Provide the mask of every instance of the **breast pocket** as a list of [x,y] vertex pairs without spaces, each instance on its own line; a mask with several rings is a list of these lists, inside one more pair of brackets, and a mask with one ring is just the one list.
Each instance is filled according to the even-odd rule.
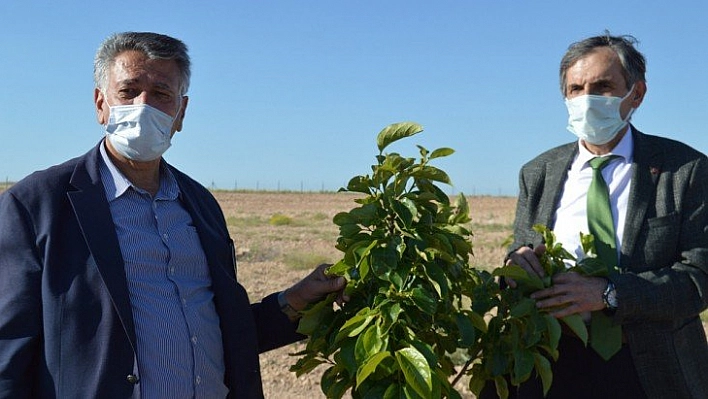
[[663,216],[647,219],[644,234],[646,235],[644,247],[644,256],[647,269],[655,269],[667,266],[679,260],[680,249],[678,247],[680,236],[680,217],[677,211]]

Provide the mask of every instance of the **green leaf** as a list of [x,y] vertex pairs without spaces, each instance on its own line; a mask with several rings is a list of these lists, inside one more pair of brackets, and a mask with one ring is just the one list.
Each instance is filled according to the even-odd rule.
[[339,226],[341,226],[347,224],[355,224],[356,220],[347,212],[341,212],[336,214],[333,218],[333,223]]
[[402,388],[399,384],[394,381],[392,381],[392,382],[386,390],[384,394],[382,399],[400,399],[405,398]]
[[[506,354],[498,350],[491,353],[491,367],[492,375],[497,376],[501,376],[505,374],[507,370],[509,364],[509,360]],[[508,345],[510,340],[511,342],[514,337],[505,337]],[[512,346],[517,346],[515,345],[512,344]]]
[[586,345],[588,341],[588,332],[585,324],[580,314],[573,314],[561,318],[561,321],[568,326],[579,339]]
[[426,148],[420,145],[417,145],[418,149],[419,147],[419,152],[422,159],[427,159],[429,152]]
[[487,333],[488,327],[486,322],[483,316],[478,313],[473,311],[470,311],[466,313],[470,319],[473,324],[475,328],[484,333]]
[[378,221],[378,212],[379,208],[377,203],[368,203],[356,208],[352,209],[349,213],[356,223],[367,226],[375,225]]
[[512,384],[516,386],[527,380],[530,376],[534,366],[534,357],[532,352],[528,350],[520,348],[514,352],[514,370],[512,378]]
[[533,292],[544,288],[545,286],[543,281],[535,274],[530,274],[520,266],[512,264],[494,269],[492,274],[497,277],[503,277],[510,278],[523,285],[525,285],[525,292]]
[[372,249],[370,254],[371,258],[370,264],[374,273],[379,278],[392,283],[399,288],[403,284],[400,276],[393,272],[398,264],[398,256],[395,248],[389,247],[383,248],[377,247]]
[[508,384],[507,383],[506,379],[502,376],[498,376],[494,378],[494,380],[497,394],[499,398],[503,399],[507,399],[509,394]]
[[[449,291],[450,285],[450,281],[442,268],[433,266],[434,267],[426,267],[423,271],[428,279],[428,283],[432,286],[439,298],[447,297]],[[426,260],[427,256],[424,252],[421,252],[425,258],[422,259]]]
[[455,315],[455,319],[460,335],[460,341],[459,345],[462,347],[467,347],[471,346],[475,343],[476,339],[476,333],[474,325],[471,319],[466,315],[462,313],[458,313]]
[[511,317],[520,318],[529,314],[536,310],[536,303],[533,299],[527,298],[523,298],[511,308],[510,313]]
[[363,333],[358,336],[355,347],[355,357],[360,363],[366,359],[381,351],[385,346],[388,336],[387,334],[382,334],[380,326],[377,323],[366,328]]
[[420,352],[424,357],[429,365],[431,364],[434,365],[438,362],[438,358],[436,354],[430,346],[425,342],[421,340],[410,340],[410,345]]
[[309,358],[305,357],[300,359],[295,366],[291,367],[290,371],[295,371],[297,378],[312,371],[320,365],[326,362],[325,361],[317,358]]
[[366,194],[371,194],[370,187],[370,183],[371,185],[370,179],[366,176],[355,176],[348,182],[346,190],[352,192],[360,192]]
[[542,355],[538,353],[534,353],[534,362],[535,368],[542,381],[543,391],[544,396],[546,396],[551,386],[553,378],[551,364],[547,358]]
[[594,237],[592,234],[583,234],[581,231],[580,236],[581,242],[581,246],[584,254],[585,253],[591,253],[595,254],[595,250]]
[[493,276],[498,277],[504,277],[511,278],[515,280],[521,280],[528,279],[529,274],[520,266],[514,264],[510,264],[502,267],[496,268],[492,271]]
[[345,237],[353,237],[362,231],[358,224],[345,224],[340,226],[340,236]]
[[577,262],[576,266],[579,270],[580,274],[588,276],[601,277],[607,276],[609,272],[608,268],[602,260],[596,257],[586,257],[581,260]]
[[454,206],[454,211],[451,217],[448,221],[449,224],[453,225],[466,223],[470,221],[469,212],[469,207],[468,203],[464,194],[460,193],[457,197]]
[[431,194],[435,196],[435,200],[441,203],[442,205],[447,206],[449,205],[449,198],[447,194],[441,190],[438,186],[434,184],[429,180],[425,178],[417,178],[416,183],[419,189],[424,192]]
[[425,313],[429,315],[434,315],[437,309],[437,302],[426,290],[419,288],[413,288],[411,297],[416,306]]
[[379,306],[383,321],[381,328],[383,334],[388,334],[390,329],[398,320],[399,316],[403,311],[399,303],[388,301],[386,301]]
[[455,152],[452,148],[448,148],[442,147],[444,148],[439,148],[433,151],[430,156],[429,159],[434,159],[436,158],[449,156]]
[[299,322],[297,332],[304,335],[312,335],[320,324],[326,317],[334,312],[332,305],[337,294],[331,294],[321,301],[316,303],[306,310],[302,312],[302,316]]
[[443,182],[441,183],[451,184],[451,181],[448,175],[443,171],[435,167],[426,165],[426,166],[417,167],[412,171],[411,176],[420,179],[426,179],[434,181]]
[[395,352],[396,359],[405,377],[407,385],[411,387],[416,393],[424,398],[431,398],[432,390],[432,379],[430,367],[421,353],[413,347],[406,347]]
[[341,375],[341,371],[338,366],[333,366],[326,370],[321,377],[321,387],[327,398],[332,398],[337,399],[342,398],[351,385],[350,382]]
[[341,260],[339,261],[333,265],[327,268],[326,274],[329,276],[344,276],[348,271],[352,267],[342,260]]
[[377,141],[377,145],[380,152],[382,152],[387,146],[396,141],[403,138],[412,136],[419,133],[423,130],[422,126],[413,122],[401,122],[392,124],[386,127],[378,134]]
[[562,334],[562,329],[558,319],[548,314],[545,314],[544,317],[545,318],[549,336],[549,344],[553,350],[556,350]]
[[[430,396],[428,397],[421,397],[411,386],[407,385],[403,385],[402,389],[403,393],[402,398],[411,399],[425,399],[432,398],[432,391]],[[366,398],[369,399],[378,399],[376,398]]]
[[388,351],[383,351],[376,354],[370,357],[365,361],[357,372],[356,379],[356,386],[358,387],[362,382],[368,378],[370,374],[374,372],[379,364],[385,359],[393,357]]
[[478,373],[472,372],[469,382],[468,387],[470,391],[477,398],[479,397],[482,390],[487,384],[487,379],[482,376],[482,373]]
[[359,266],[362,262],[364,260],[368,257],[372,249],[378,245],[378,240],[374,240],[370,242],[361,240],[350,249],[355,256],[356,262],[356,266]]
[[[406,228],[411,227],[414,217],[417,216],[417,210],[414,203],[413,205],[411,201],[404,198],[403,201],[393,200],[391,201],[391,205],[394,211],[403,223]],[[404,203],[405,199],[408,203]],[[412,207],[408,206],[412,204]]]
[[[355,374],[358,367],[355,356],[355,339],[347,339],[340,342],[340,350],[335,354],[334,358],[337,364],[341,365],[342,373],[346,372],[349,376],[353,377]],[[350,385],[352,385],[354,381],[350,381]]]
[[353,337],[357,335],[366,328],[373,319],[375,314],[369,307],[363,308],[355,315],[346,321],[339,330],[339,331],[334,341],[339,341],[346,337]]

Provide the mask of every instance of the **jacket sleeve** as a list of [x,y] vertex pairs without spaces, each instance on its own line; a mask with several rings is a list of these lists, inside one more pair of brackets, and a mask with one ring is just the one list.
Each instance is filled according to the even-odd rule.
[[277,292],[266,297],[259,303],[251,304],[256,321],[258,332],[259,352],[262,353],[306,338],[306,336],[296,333],[298,322],[292,322],[280,309],[277,298]]
[[31,216],[18,200],[9,191],[0,195],[0,398],[17,398],[30,397],[32,388],[37,385],[36,377],[38,373],[41,346],[39,343],[42,330],[41,281],[42,270],[40,259],[35,243],[35,236]]

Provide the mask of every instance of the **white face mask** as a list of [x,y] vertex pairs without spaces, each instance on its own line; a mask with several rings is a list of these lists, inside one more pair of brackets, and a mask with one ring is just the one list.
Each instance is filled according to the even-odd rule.
[[631,108],[627,115],[623,120],[620,113],[621,104],[633,91],[634,85],[624,97],[612,97],[597,95],[584,95],[569,99],[565,98],[565,102],[569,115],[568,124],[567,129],[585,142],[595,145],[602,145],[607,143],[614,139],[619,131],[626,126],[629,121],[631,116],[635,109]]
[[160,158],[171,145],[172,128],[176,118],[146,104],[138,104],[134,105],[127,105],[109,106],[110,110],[109,118],[105,128],[106,137],[119,153],[129,159],[142,162],[150,161]]

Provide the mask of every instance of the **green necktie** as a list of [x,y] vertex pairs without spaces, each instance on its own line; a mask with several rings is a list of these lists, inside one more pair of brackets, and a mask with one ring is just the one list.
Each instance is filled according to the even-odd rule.
[[617,256],[614,225],[610,203],[609,192],[608,187],[601,173],[603,168],[608,165],[611,160],[618,156],[608,156],[606,157],[596,157],[591,159],[589,163],[593,170],[593,177],[587,195],[587,219],[589,231],[594,237],[596,251],[598,256],[605,264],[609,271],[617,265]]
[[[612,273],[618,263],[614,224],[610,204],[609,192],[608,187],[601,173],[603,168],[608,165],[610,161],[619,156],[608,156],[604,157],[596,157],[588,161],[593,170],[593,178],[587,194],[587,218],[589,230],[594,237],[596,253],[608,269],[608,273]],[[590,345],[603,359],[608,360],[621,349],[622,341],[622,331],[621,326],[613,323],[608,315],[600,311],[592,312],[590,331]]]

